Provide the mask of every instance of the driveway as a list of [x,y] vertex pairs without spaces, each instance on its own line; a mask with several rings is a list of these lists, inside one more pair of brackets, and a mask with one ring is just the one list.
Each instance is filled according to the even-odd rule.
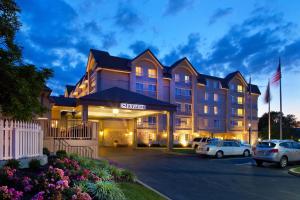
[[174,200],[191,200],[195,199],[216,200],[231,200],[235,199],[252,200],[300,200],[300,178],[289,175],[286,170],[279,169],[273,165],[269,165],[266,167],[257,167],[252,164],[251,158],[226,158],[221,160],[204,158],[194,155],[187,156],[167,154],[159,150],[150,150],[141,149],[135,150],[128,148],[100,148],[100,156],[115,162],[121,167],[127,168],[133,170],[142,181]]

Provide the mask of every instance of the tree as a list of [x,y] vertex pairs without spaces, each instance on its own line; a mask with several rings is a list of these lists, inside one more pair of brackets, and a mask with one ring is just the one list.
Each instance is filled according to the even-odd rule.
[[[283,115],[282,120],[283,134],[283,138],[285,139],[289,139],[293,138],[296,139],[300,138],[300,134],[296,132],[297,124],[299,123],[296,118],[295,115],[289,114],[287,116]],[[270,111],[271,121],[271,138],[274,139],[279,139],[280,131],[280,112],[276,112],[272,111],[271,113]],[[259,119],[258,127],[259,137],[266,139],[268,138],[268,113],[264,113]]]
[[17,119],[26,120],[30,120],[36,115],[41,114],[47,110],[39,103],[39,97],[44,87],[46,82],[53,74],[52,70],[45,68],[39,68],[22,62],[22,50],[20,46],[15,43],[15,36],[21,25],[18,19],[17,14],[21,11],[13,0],[1,0],[0,3],[0,107],[2,115]]

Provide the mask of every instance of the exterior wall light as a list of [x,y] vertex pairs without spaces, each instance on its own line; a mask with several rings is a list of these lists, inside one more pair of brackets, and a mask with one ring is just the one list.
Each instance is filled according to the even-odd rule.
[[114,114],[118,114],[119,113],[119,109],[113,109],[112,112]]

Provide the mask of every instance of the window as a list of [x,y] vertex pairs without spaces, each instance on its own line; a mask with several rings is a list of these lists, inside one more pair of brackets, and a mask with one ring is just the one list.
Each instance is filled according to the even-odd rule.
[[205,97],[204,97],[207,102],[209,98],[209,96],[208,92],[205,92]]
[[231,96],[231,100],[233,104],[236,103],[236,97],[235,96]]
[[138,91],[142,91],[143,89],[143,84],[141,83],[136,83],[136,90]]
[[213,87],[214,89],[218,89],[219,87],[219,82],[218,81],[214,81],[213,83]]
[[208,119],[204,119],[203,121],[203,125],[204,127],[208,127]]
[[186,84],[190,84],[190,80],[191,82],[190,77],[191,76],[186,75],[185,76],[185,82]]
[[211,80],[208,80],[207,78],[206,83],[206,87],[209,88],[210,88],[211,84]]
[[152,116],[149,116],[148,119],[148,124],[156,124],[156,117]]
[[177,96],[181,96],[181,90],[179,88],[175,88],[175,95]]
[[214,114],[217,115],[218,113],[218,107],[216,106],[214,106]]
[[175,82],[180,82],[180,78],[179,74],[175,74]]
[[237,109],[237,114],[238,116],[242,116],[243,114],[243,109],[239,109],[241,108]]
[[220,121],[218,120],[214,120],[214,128],[219,128],[220,126]]
[[192,96],[191,95],[191,90],[183,89],[183,96],[188,97]]
[[217,102],[218,100],[218,94],[214,93],[214,101]]
[[243,104],[243,97],[237,97],[237,100],[238,104]]
[[156,85],[150,84],[148,86],[148,90],[152,92],[156,92]]
[[185,112],[190,113],[191,113],[191,104],[185,104]]
[[236,109],[234,108],[232,108],[232,115],[236,115]]
[[148,77],[151,78],[156,78],[156,70],[154,69],[148,69]]
[[237,126],[239,127],[243,127],[243,121],[237,121]]
[[142,123],[142,118],[137,118],[137,125],[141,125]]
[[234,91],[235,90],[235,86],[232,82],[230,85],[230,90]]
[[142,76],[142,68],[140,66],[136,66],[136,76]]
[[238,93],[239,92],[243,92],[243,86],[242,85],[238,85],[237,88]]
[[180,113],[181,109],[181,104],[179,103],[177,103],[177,111],[179,111]]
[[208,114],[208,106],[206,105],[204,105],[204,113],[207,114]]

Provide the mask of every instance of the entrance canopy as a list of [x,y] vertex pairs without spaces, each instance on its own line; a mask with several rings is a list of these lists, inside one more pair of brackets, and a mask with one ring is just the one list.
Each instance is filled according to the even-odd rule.
[[150,115],[167,112],[171,112],[176,110],[176,105],[171,104],[167,102],[161,101],[141,94],[123,89],[116,87],[114,87],[103,91],[90,94],[82,97],[78,99],[73,98],[59,97],[51,97],[54,104],[54,109],[63,110],[69,112],[76,112],[76,116],[80,116],[85,108],[86,111],[89,118],[127,118],[127,119],[140,117]]
[[168,111],[176,111],[176,105],[171,104],[167,102],[162,101],[143,95],[138,93],[123,89],[116,87],[114,87],[103,91],[90,94],[83,97],[79,98],[79,105],[85,105],[102,106],[118,108],[122,109],[137,110],[145,110]]

